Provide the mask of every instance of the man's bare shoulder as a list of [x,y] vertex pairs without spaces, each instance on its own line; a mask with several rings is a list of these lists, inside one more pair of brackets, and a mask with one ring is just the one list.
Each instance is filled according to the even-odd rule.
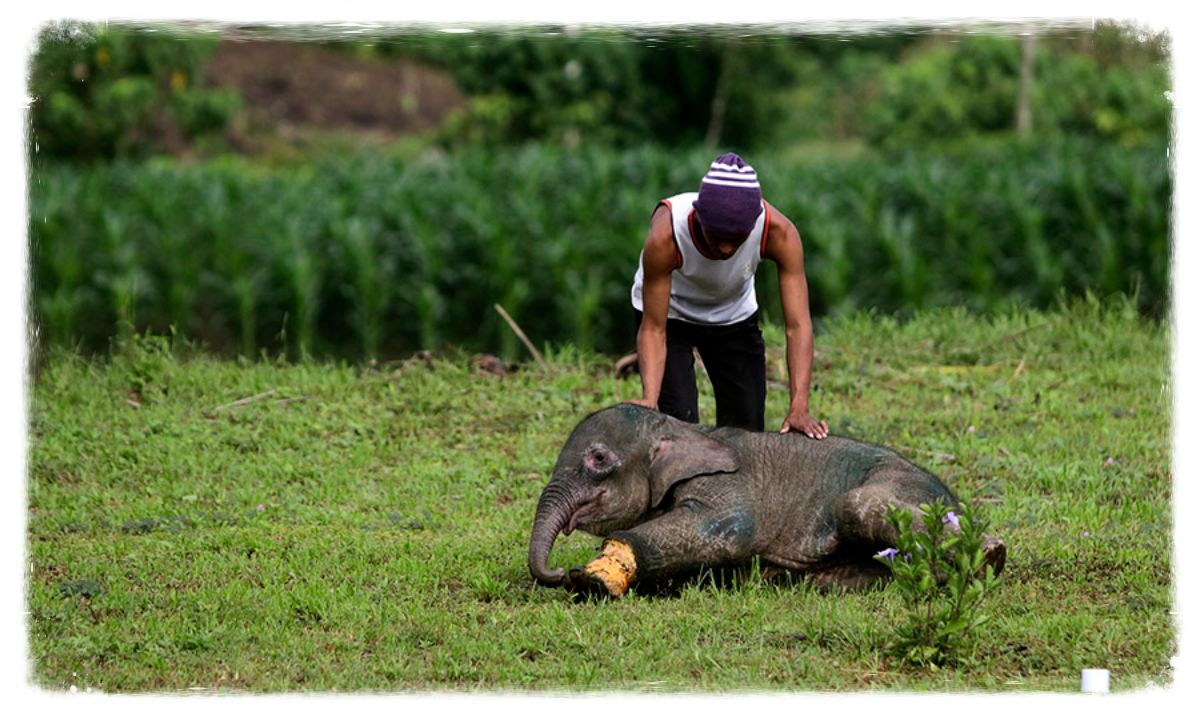
[[781,211],[776,206],[772,204],[770,208],[769,218],[770,222],[768,229],[768,239],[772,236],[781,237],[779,236],[795,234],[798,240],[798,232],[793,222]]
[[668,273],[678,267],[679,262],[678,251],[675,241],[671,210],[666,204],[659,204],[652,216],[645,244],[643,262],[647,270],[659,273],[664,272]]
[[767,232],[763,256],[781,265],[790,266],[799,263],[802,267],[803,257],[803,250],[800,235],[794,223],[783,213],[779,211],[772,205],[770,209],[770,222]]
[[650,236],[657,238],[665,237],[669,240],[673,240],[673,220],[671,208],[665,202],[658,205],[652,215],[650,223]]

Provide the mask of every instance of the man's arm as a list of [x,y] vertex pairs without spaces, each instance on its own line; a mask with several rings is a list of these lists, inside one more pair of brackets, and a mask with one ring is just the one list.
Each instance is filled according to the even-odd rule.
[[643,385],[643,398],[634,402],[656,410],[662,383],[666,359],[666,330],[671,282],[671,274],[677,266],[678,259],[671,221],[671,212],[667,206],[661,204],[653,214],[642,257],[643,277],[642,293],[643,301],[643,315],[637,338],[638,363]]
[[813,333],[809,307],[807,282],[804,271],[803,250],[799,234],[793,223],[773,207],[764,256],[777,263],[787,342],[786,354],[789,376],[790,404],[788,414],[781,427],[781,432],[800,431],[810,437],[821,439],[828,435],[828,424],[810,417],[808,404],[813,358]]

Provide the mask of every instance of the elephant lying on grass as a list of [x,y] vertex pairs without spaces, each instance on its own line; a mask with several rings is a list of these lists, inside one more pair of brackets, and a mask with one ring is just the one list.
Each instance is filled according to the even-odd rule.
[[[863,587],[886,578],[889,570],[873,558],[878,551],[895,546],[896,531],[884,518],[889,505],[911,508],[940,499],[951,507],[958,501],[940,479],[887,448],[838,437],[815,440],[798,433],[778,434],[693,425],[633,404],[620,404],[592,414],[577,426],[561,451],[550,481],[541,494],[531,534],[528,562],[531,573],[542,584],[620,597],[633,582],[655,581],[703,569],[745,566],[756,556],[765,570],[804,576],[819,586]],[[601,554],[584,568],[551,570],[546,562],[557,535],[578,529],[605,538]],[[1007,556],[1004,542],[990,538],[985,546],[986,561],[999,573]]]

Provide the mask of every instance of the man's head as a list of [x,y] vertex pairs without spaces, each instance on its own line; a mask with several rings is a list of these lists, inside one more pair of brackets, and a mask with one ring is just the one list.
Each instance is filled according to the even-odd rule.
[[717,157],[711,164],[709,170],[702,180],[698,198],[694,203],[703,231],[710,244],[731,245],[741,245],[753,229],[759,215],[762,211],[762,193],[755,170],[735,153],[727,153]]

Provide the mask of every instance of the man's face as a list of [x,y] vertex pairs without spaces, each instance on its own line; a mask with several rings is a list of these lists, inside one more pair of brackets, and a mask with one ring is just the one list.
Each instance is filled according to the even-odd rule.
[[749,236],[748,232],[744,234],[713,232],[705,229],[701,222],[701,227],[705,241],[711,254],[722,260],[732,257]]

